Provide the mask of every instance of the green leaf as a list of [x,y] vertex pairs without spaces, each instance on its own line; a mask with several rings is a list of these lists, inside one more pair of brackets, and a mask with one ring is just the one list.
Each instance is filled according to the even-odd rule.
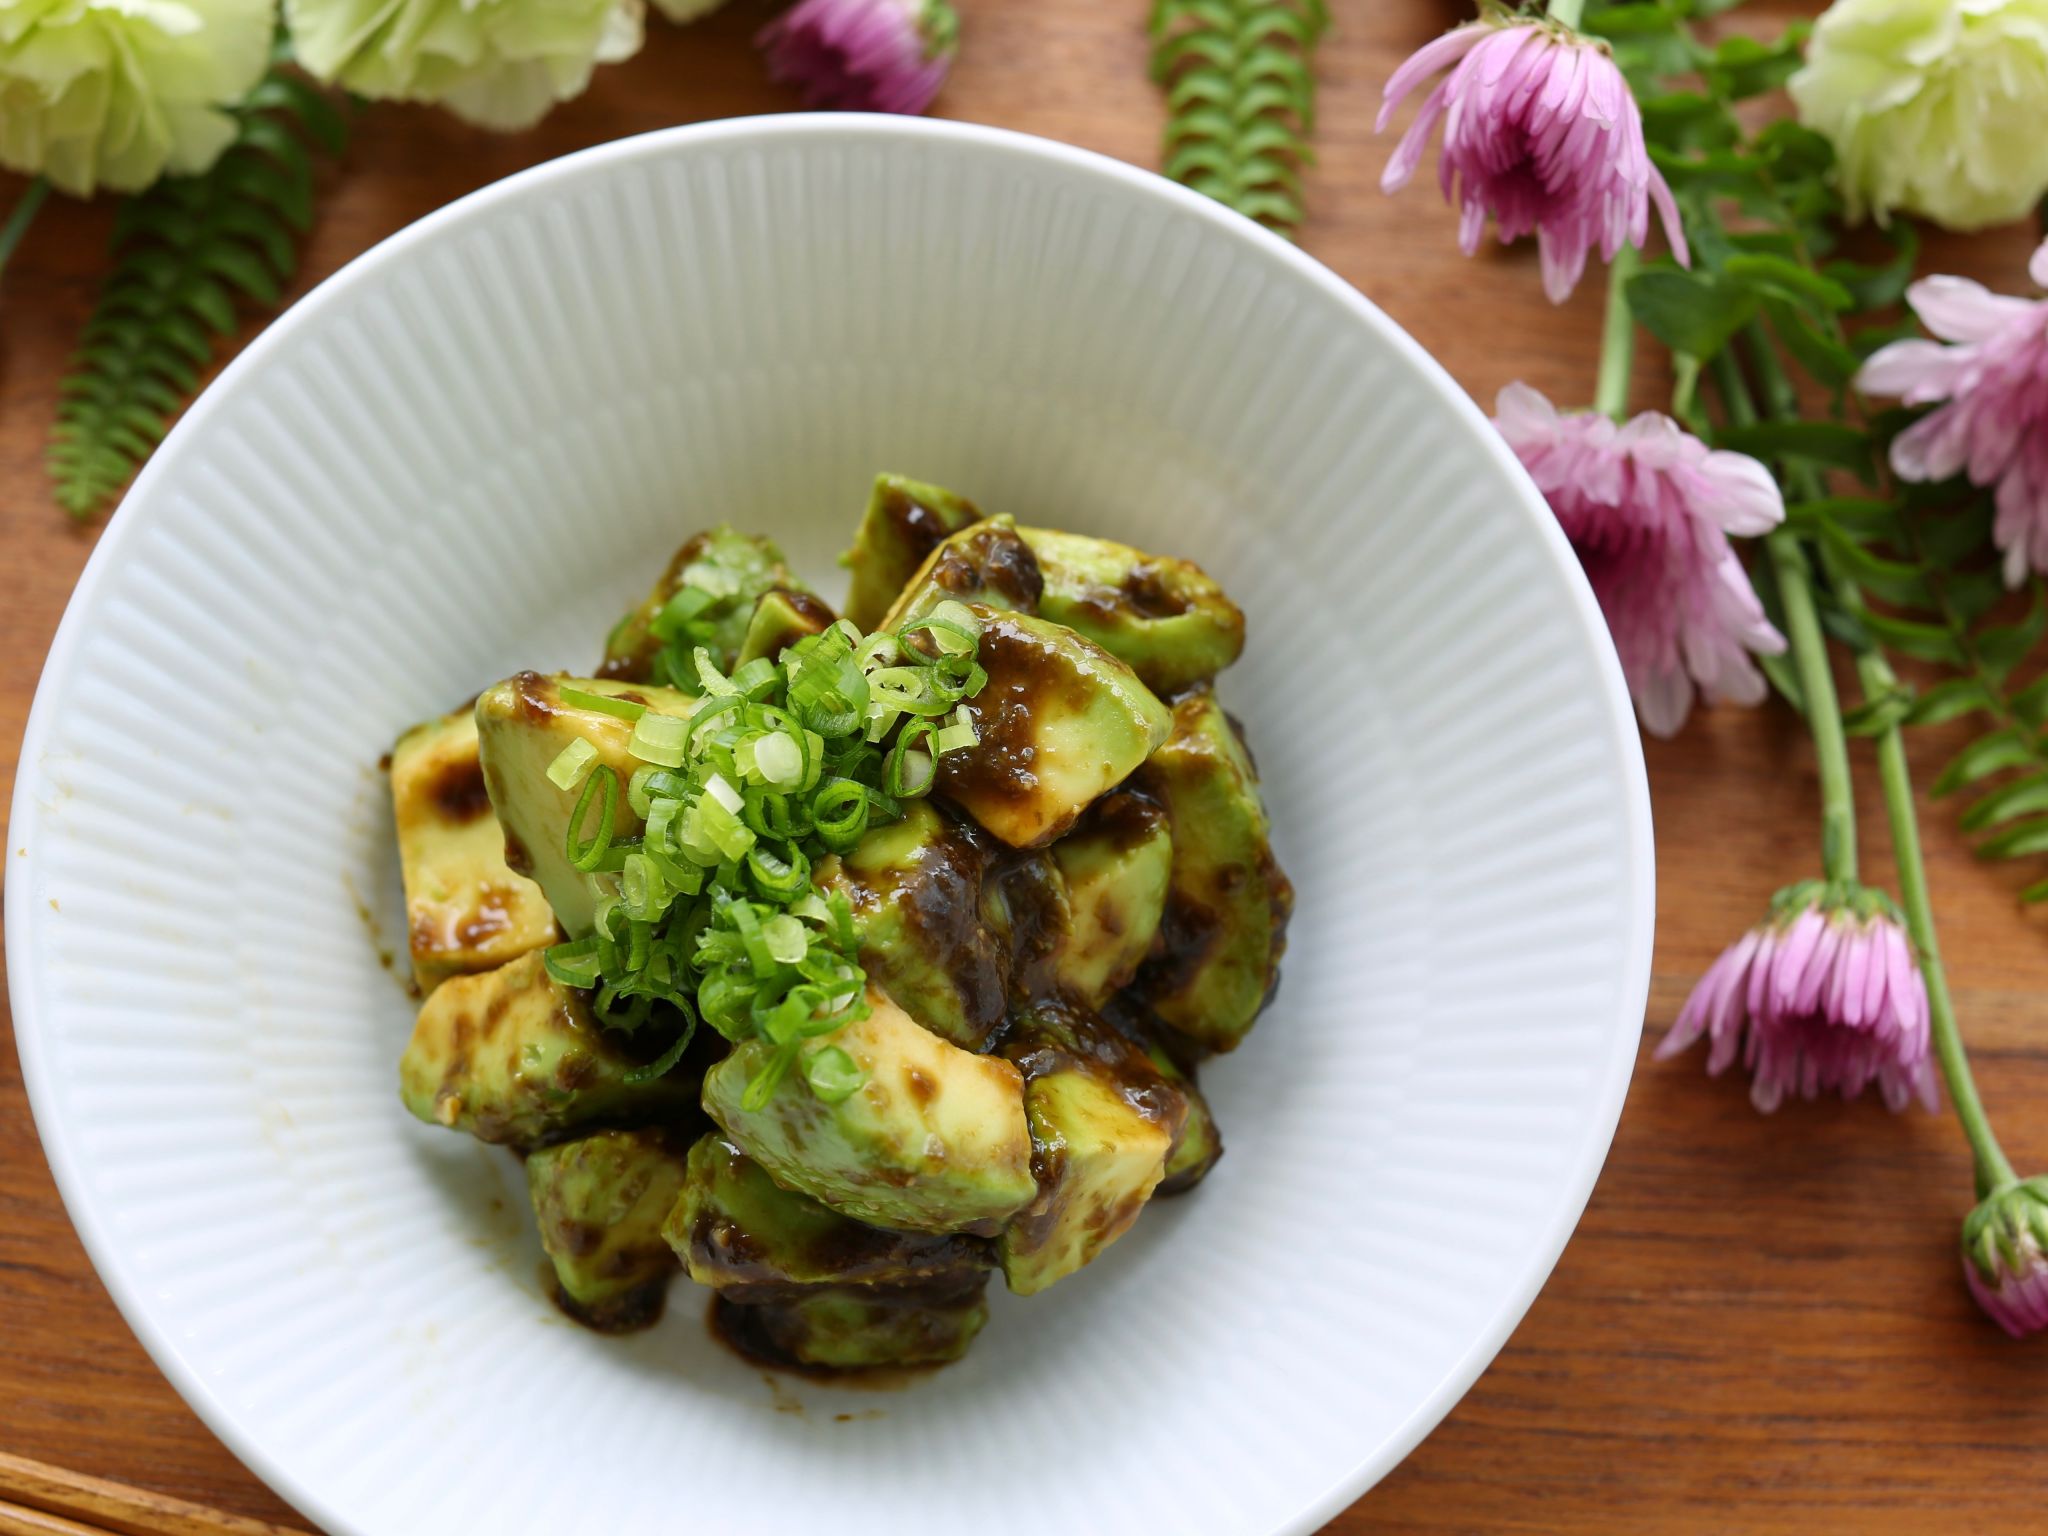
[[1897,528],[1896,510],[1890,502],[1872,498],[1827,497],[1789,503],[1786,510],[1788,524],[1803,530],[1819,531],[1829,528],[1848,533],[1891,536]]
[[1885,558],[1870,551],[1834,524],[1826,524],[1822,530],[1831,562],[1836,568],[1883,601],[1907,608],[1920,609],[1934,606],[1934,598],[1925,576],[1915,564]]
[[1845,310],[1853,306],[1853,297],[1845,287],[1785,257],[1765,254],[1740,254],[1728,258],[1723,269],[1730,278],[1745,283],[1763,293],[1775,294],[1794,303],[1831,313]]
[[2048,722],[2048,673],[2008,697],[2007,706],[2015,716],[2030,728],[2038,729]]
[[1864,432],[1836,422],[1800,421],[1775,421],[1722,429],[1715,435],[1718,446],[1764,459],[1786,457],[1866,473],[1870,464],[1870,440]]
[[1739,126],[1721,104],[1694,92],[1674,92],[1650,97],[1641,104],[1646,142],[1674,153],[1729,148],[1739,139]]
[[1944,680],[1918,693],[1903,722],[1910,727],[1944,723],[1975,711],[1988,711],[1995,708],[1995,701],[1979,679],[1972,677],[1959,677]]
[[1969,664],[1954,634],[1942,626],[1865,612],[1863,622],[1873,636],[1882,644],[1919,659],[1938,662],[1961,670]]
[[1861,361],[1853,351],[1817,327],[1798,309],[1780,299],[1766,299],[1763,306],[1773,332],[1811,378],[1838,396],[1853,380]]
[[1738,100],[1768,93],[1782,87],[1803,62],[1802,48],[1810,27],[1801,23],[1790,24],[1774,43],[1764,43],[1740,34],[1723,39],[1705,62],[1703,72],[1722,94]]
[[1960,816],[1959,823],[1964,830],[1975,832],[2020,816],[2048,812],[2048,771],[2036,771],[2003,785],[1973,802]]
[[1301,222],[1300,171],[1314,160],[1308,143],[1315,117],[1314,51],[1329,21],[1323,0],[1157,0],[1150,17],[1152,77],[1165,88],[1168,120],[1163,139],[1164,174],[1286,235]]
[[1976,648],[1980,665],[1995,677],[2001,679],[2032,651],[2048,629],[2048,603],[2044,603],[2041,591],[2037,585],[2026,616],[2016,624],[1988,629],[1977,637]]
[[1672,350],[1705,360],[1718,354],[1730,339],[1756,312],[1754,296],[1738,286],[1675,268],[1658,267],[1638,274],[1629,280],[1627,292],[1630,307],[1638,322]]
[[2029,745],[2017,731],[2008,728],[1995,731],[1973,742],[1951,759],[1931,787],[1930,793],[1938,799],[1997,772],[2026,765],[2034,760]]
[[1844,261],[1831,262],[1823,267],[1823,273],[1850,293],[1856,311],[1884,309],[1900,302],[1914,275],[1919,247],[1917,232],[1909,221],[1897,220],[1886,233],[1895,249],[1893,259],[1881,265],[1867,265]]
[[1977,850],[1981,856],[1991,859],[2009,859],[2048,851],[2048,817],[2017,824],[1979,844]]
[[295,74],[273,69],[237,111],[237,136],[210,170],[196,176],[166,178],[121,205],[112,236],[113,264],[64,381],[45,459],[58,503],[79,518],[103,508],[154,446],[213,356],[216,336],[234,333],[241,321],[238,301],[274,308],[297,265],[296,233],[311,222],[313,171],[307,140],[332,151],[347,127],[334,103]]

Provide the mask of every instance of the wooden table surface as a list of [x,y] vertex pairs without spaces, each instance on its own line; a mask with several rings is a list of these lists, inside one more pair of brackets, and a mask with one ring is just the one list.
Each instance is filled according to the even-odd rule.
[[[1970,1163],[1951,1117],[1892,1118],[1874,1103],[1794,1105],[1766,1120],[1749,1109],[1742,1084],[1648,1058],[1695,977],[1783,883],[1816,873],[1814,759],[1794,721],[1768,709],[1711,714],[1648,752],[1658,839],[1660,920],[1643,1055],[1612,1152],[1581,1227],[1524,1323],[1467,1398],[1409,1460],[1330,1528],[1338,1532],[1934,1531],[2041,1528],[2048,1474],[2048,1343],[2012,1344],[1975,1313],[1958,1280],[1954,1233],[1970,1198]],[[1389,144],[1371,133],[1379,86],[1399,58],[1460,15],[1447,0],[1334,0],[1338,26],[1321,54],[1323,128],[1303,244],[1407,326],[1482,403],[1517,377],[1568,403],[1590,396],[1600,301],[1597,281],[1560,309],[1544,303],[1529,256],[1459,258],[1451,215],[1425,187],[1388,200],[1376,188]],[[0,1049],[0,1448],[261,1517],[299,1523],[197,1420],[162,1379],[112,1307],[65,1217],[37,1143],[12,1050]],[[323,201],[300,288],[453,197],[561,152],[677,122],[786,109],[792,100],[763,82],[746,40],[766,8],[740,1],[682,33],[651,19],[647,49],[525,136],[492,137],[424,108],[373,108]],[[40,464],[60,366],[96,291],[110,209],[52,200],[7,274],[0,349],[0,807],[5,805],[41,660],[94,537],[56,512]],[[1144,75],[1143,0],[960,0],[965,48],[940,112],[1062,139],[1145,165],[1155,164],[1160,106]],[[2017,908],[2018,870],[1977,864],[1940,805],[1926,815],[1931,878],[1960,1010],[1998,1127],[2022,1172],[2048,1170],[2048,919]],[[1931,263],[2019,290],[2029,240],[2019,233],[1930,246]],[[1859,758],[1870,875],[1890,877],[1868,755]],[[1924,784],[1954,739],[1916,738],[1916,776]],[[1645,365],[1640,403],[1663,387]]]

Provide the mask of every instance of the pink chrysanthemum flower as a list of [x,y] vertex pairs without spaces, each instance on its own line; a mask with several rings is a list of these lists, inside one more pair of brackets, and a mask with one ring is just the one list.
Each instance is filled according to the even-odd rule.
[[[1868,393],[1898,397],[1908,405],[1942,404],[1893,440],[1889,457],[1895,473],[1908,481],[1938,481],[1964,471],[1978,487],[1997,486],[1994,540],[2003,552],[2007,584],[2018,586],[2029,571],[2048,574],[2048,302],[1994,294],[1971,280],[1935,275],[1912,284],[1907,297],[1920,320],[1940,341],[1917,339],[1892,343],[1871,356],[1858,376],[1858,386]],[[2031,259],[2028,272],[2037,285],[2048,289],[2048,242]]]
[[1661,1060],[1678,1054],[1704,1035],[1710,1042],[1707,1071],[1717,1077],[1739,1058],[1752,1075],[1751,1101],[1760,1112],[1770,1113],[1791,1093],[1811,1100],[1830,1091],[1852,1100],[1874,1081],[1894,1113],[1918,1098],[1931,1110],[1936,1104],[1933,1066],[1929,1055],[1930,1017],[1925,985],[1904,927],[1889,899],[1864,887],[1844,889],[1807,881],[1777,894],[1769,917],[1722,954],[1699,982],[1655,1055]]
[[929,108],[948,72],[957,45],[958,19],[946,0],[805,0],[764,28],[758,38],[774,80],[798,85],[808,106],[826,109],[918,114]]
[[1667,737],[1683,726],[1697,690],[1709,699],[1751,704],[1761,701],[1766,686],[1749,653],[1777,654],[1786,642],[1768,620],[1727,535],[1756,535],[1784,519],[1783,497],[1768,471],[1751,457],[1709,448],[1664,415],[1644,412],[1622,427],[1598,413],[1560,414],[1540,392],[1517,382],[1497,396],[1495,424],[1543,492],[1577,553],[1601,606],[1645,729]]
[[2014,1338],[2048,1329],[2048,1179],[2034,1178],[1988,1197],[1965,1220],[1962,1239],[1964,1276],[1969,1290],[1982,1309]]
[[1536,232],[1546,294],[1561,303],[1574,287],[1595,244],[1610,262],[1624,243],[1640,248],[1646,240],[1653,201],[1677,260],[1690,263],[1673,195],[1647,154],[1639,108],[1604,44],[1548,21],[1494,14],[1455,29],[1418,50],[1389,77],[1375,131],[1384,131],[1399,103],[1430,75],[1450,67],[1425,100],[1382,174],[1382,190],[1393,193],[1411,181],[1433,127],[1445,122],[1438,177],[1446,200],[1461,200],[1460,245],[1468,256],[1476,251],[1489,214],[1503,243]]

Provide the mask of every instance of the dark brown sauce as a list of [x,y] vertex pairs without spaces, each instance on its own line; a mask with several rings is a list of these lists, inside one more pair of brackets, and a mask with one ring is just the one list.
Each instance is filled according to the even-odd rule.
[[[937,788],[952,798],[983,806],[998,803],[1021,805],[1031,800],[1037,789],[1034,718],[1043,710],[1078,712],[1088,704],[1087,684],[1059,662],[1056,647],[1005,613],[977,605],[973,609],[983,625],[980,658],[989,680],[967,707],[979,737],[976,751],[947,754],[940,763]],[[1054,826],[1038,842],[1049,842],[1066,828]]]
[[970,529],[943,548],[932,568],[931,581],[941,590],[968,601],[995,595],[1014,608],[1035,613],[1043,596],[1044,580],[1036,555],[1012,527],[987,522]]
[[479,819],[490,811],[491,803],[486,788],[481,763],[475,754],[446,761],[437,768],[425,793],[441,819],[453,825],[462,825]]
[[1133,566],[1122,586],[1123,595],[1131,608],[1142,617],[1155,620],[1176,617],[1186,613],[1191,606],[1178,583],[1170,579],[1170,569],[1150,560]]
[[[948,535],[948,526],[941,516],[917,500],[898,484],[887,483],[881,493],[881,508],[884,518],[894,529],[900,546],[910,554],[914,564],[920,564]],[[963,499],[960,507],[967,524],[981,520],[980,509]]]
[[539,1264],[543,1289],[557,1309],[579,1325],[603,1334],[618,1335],[645,1330],[657,1324],[665,1311],[666,1294],[671,1276],[665,1275],[630,1289],[598,1306],[585,1306],[568,1295],[551,1263],[544,1258]]

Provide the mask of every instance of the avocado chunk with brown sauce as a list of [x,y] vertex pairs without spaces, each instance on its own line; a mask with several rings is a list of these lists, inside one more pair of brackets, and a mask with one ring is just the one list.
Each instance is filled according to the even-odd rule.
[[474,711],[466,708],[410,728],[392,748],[389,774],[406,905],[409,952],[415,979],[423,995],[452,975],[491,970],[557,937],[552,913],[539,887],[506,865],[504,836],[484,786]]
[[941,1286],[821,1286],[794,1290],[779,1296],[740,1300],[722,1296],[717,1304],[717,1326],[741,1351],[763,1361],[842,1371],[938,1364],[959,1359],[988,1320],[984,1278]]
[[943,601],[979,604],[990,609],[1035,614],[1043,582],[1038,562],[1009,516],[995,516],[954,533],[937,545],[898,595],[877,628],[893,633],[930,615]]
[[528,1188],[543,1246],[555,1271],[558,1303],[572,1316],[601,1331],[620,1332],[650,1325],[659,1318],[668,1282],[677,1269],[677,1258],[662,1235],[662,1224],[682,1191],[686,1172],[681,1148],[660,1130],[608,1130],[533,1151],[525,1160]]
[[1010,1062],[960,1049],[920,1026],[889,998],[870,990],[868,1016],[821,1037],[807,1051],[837,1047],[849,1054],[862,1074],[861,1086],[837,1103],[819,1098],[800,1069],[788,1072],[759,1110],[742,1107],[747,1086],[776,1049],[763,1039],[745,1041],[705,1077],[702,1104],[731,1140],[764,1168],[773,1180],[862,1222],[910,1231],[989,1233],[1036,1194],[1021,1077]]
[[1164,1176],[1169,1154],[1187,1116],[1186,1099],[1136,1046],[1094,1016],[1045,1005],[1020,1016],[1004,1049],[1023,1071],[1038,1193],[1006,1226],[998,1240],[998,1256],[1010,1289],[1021,1296],[1037,1293],[1083,1267],[1129,1228]]
[[829,605],[806,592],[777,588],[763,594],[755,606],[733,664],[736,668],[758,658],[776,661],[784,650],[810,635],[822,632],[835,621]]
[[1019,613],[969,605],[981,625],[979,659],[988,674],[985,686],[963,706],[978,735],[975,744],[945,753],[939,760],[936,790],[1000,840],[1015,848],[1040,848],[1066,833],[1095,799],[1119,784],[1165,741],[1173,716],[1124,663],[1067,627]]
[[949,536],[983,519],[973,502],[937,486],[886,473],[877,476],[853,543],[840,560],[851,573],[845,615],[864,630],[874,630],[933,550]]
[[1051,963],[1058,992],[1084,1007],[1096,1009],[1133,978],[1150,950],[1164,911],[1174,853],[1170,824],[1162,807],[1142,794],[1124,788],[1097,801],[1073,830],[1053,844],[1049,851],[1064,885],[1068,918]]
[[1023,528],[1018,530],[1037,558],[1043,581],[1038,614],[1076,630],[1124,661],[1153,691],[1166,696],[1213,677],[1239,657],[1245,643],[1245,617],[1215,581],[1190,561],[1154,556],[1111,540],[1045,529]]
[[[726,524],[693,535],[678,549],[644,600],[618,623],[608,637],[599,675],[612,679],[694,687],[694,671],[686,665],[693,646],[703,645],[721,670],[731,670],[760,598],[775,588],[808,595],[808,589],[788,567],[779,546],[764,536],[741,534]],[[677,646],[686,668],[680,677],[672,671],[665,653]]]
[[[483,692],[475,707],[483,781],[504,833],[507,863],[538,883],[565,934],[573,940],[591,932],[599,894],[591,876],[573,867],[566,849],[568,829],[583,789],[559,789],[546,774],[562,750],[577,739],[588,741],[598,754],[591,775],[608,768],[617,778],[612,836],[618,839],[641,831],[642,823],[628,802],[627,787],[640,762],[629,750],[634,722],[563,699],[563,687],[629,701],[657,713],[687,717],[697,701],[678,690],[608,679],[559,678],[524,672]],[[585,838],[594,833],[601,810],[595,794],[586,814]]]
[[626,1078],[643,1060],[592,1020],[584,993],[555,983],[536,950],[492,972],[450,978],[425,1001],[400,1064],[401,1097],[407,1109],[421,1121],[465,1131],[486,1142],[531,1146],[596,1123],[689,1116],[696,1096],[694,1080],[676,1073],[636,1085]]
[[846,892],[862,934],[860,961],[872,982],[926,1028],[966,1050],[981,1050],[1004,1019],[1010,964],[1007,934],[991,921],[984,886],[993,853],[991,840],[977,828],[959,823],[923,799],[906,802],[902,819],[870,830],[845,856],[820,863],[816,874],[821,890]]
[[1251,757],[1212,692],[1200,689],[1174,705],[1172,734],[1145,766],[1137,785],[1166,805],[1173,836],[1172,870],[1158,949],[1141,970],[1133,990],[1166,1024],[1212,1051],[1230,1051],[1244,1038],[1276,985],[1294,893],[1271,851],[1268,820]]
[[666,1221],[665,1236],[694,1281],[732,1294],[772,1287],[827,1285],[917,1285],[972,1280],[992,1267],[992,1255],[987,1241],[963,1235],[895,1231],[861,1223],[797,1192],[779,1187],[762,1167],[725,1136],[713,1133],[698,1140],[688,1153],[686,1181]]

